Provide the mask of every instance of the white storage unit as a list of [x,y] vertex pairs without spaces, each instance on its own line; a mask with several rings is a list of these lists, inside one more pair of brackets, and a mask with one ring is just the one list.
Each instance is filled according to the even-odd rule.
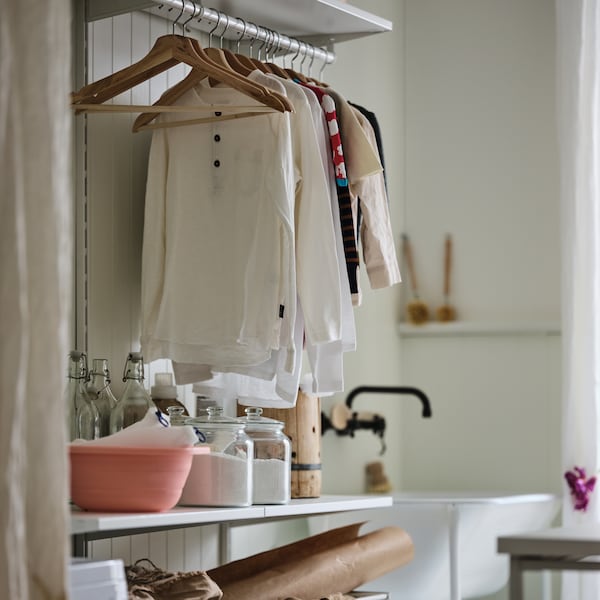
[[117,560],[96,561],[79,558],[73,558],[68,568],[69,578],[69,590],[71,600],[127,600],[128,594],[123,561]]

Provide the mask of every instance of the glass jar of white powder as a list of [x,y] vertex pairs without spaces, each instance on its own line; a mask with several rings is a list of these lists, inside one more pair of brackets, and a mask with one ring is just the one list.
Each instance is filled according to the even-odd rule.
[[186,425],[193,425],[199,438],[199,446],[209,447],[210,452],[194,455],[190,472],[178,504],[201,506],[248,506],[252,504],[253,463],[254,449],[253,441],[245,432],[245,425],[240,420],[224,416],[222,407],[208,406],[207,415],[184,420]]
[[290,440],[283,431],[284,426],[283,422],[268,418],[262,416],[262,408],[248,406],[245,410],[246,416],[239,419],[246,424],[246,434],[251,437],[254,443],[253,478],[253,504],[283,504],[289,502],[291,495],[291,444]]

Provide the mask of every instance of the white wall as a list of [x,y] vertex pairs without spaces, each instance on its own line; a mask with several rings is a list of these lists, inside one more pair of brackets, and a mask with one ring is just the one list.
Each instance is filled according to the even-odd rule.
[[[455,261],[452,298],[461,320],[488,324],[556,322],[560,316],[558,185],[554,105],[554,8],[552,0],[407,0],[403,2],[355,2],[394,21],[394,32],[337,46],[337,64],[325,72],[327,80],[349,98],[372,109],[382,125],[392,213],[397,238],[405,230],[413,241],[422,296],[433,311],[442,301],[442,254],[444,234],[453,234]],[[560,491],[559,435],[560,336],[489,336],[399,337],[395,326],[402,309],[398,290],[369,292],[357,314],[359,349],[346,363],[347,390],[359,384],[393,383],[420,386],[431,398],[434,417],[423,421],[415,398],[358,396],[355,407],[383,412],[388,424],[386,467],[395,489],[491,489]],[[377,458],[378,442],[371,434],[362,431],[354,440],[338,439],[330,432],[324,437],[324,478],[328,489],[347,492],[362,490],[364,464]],[[401,285],[404,301],[410,297],[407,282]]]
[[[394,32],[337,46],[338,61],[326,79],[355,101],[375,110],[382,125],[393,221],[397,238],[405,230],[413,240],[422,297],[433,310],[442,303],[442,255],[444,234],[453,234],[455,257],[452,300],[462,321],[496,326],[506,323],[560,323],[558,170],[555,121],[554,56],[554,4],[552,0],[406,0],[402,2],[354,2],[394,21]],[[382,412],[387,421],[388,451],[383,459],[394,489],[469,489],[562,491],[560,454],[561,346],[559,335],[397,336],[396,324],[411,293],[406,282],[397,290],[371,292],[357,313],[359,348],[346,367],[347,389],[363,384],[396,384],[420,386],[432,399],[433,419],[423,421],[414,398],[359,396],[354,407]],[[329,432],[323,440],[324,479],[327,490],[348,492],[362,491],[364,464],[377,459],[378,441],[365,431],[353,440],[337,439]],[[539,576],[526,574],[527,598],[541,598]],[[343,400],[342,396],[326,402],[326,406]],[[493,598],[507,598],[505,589]]]

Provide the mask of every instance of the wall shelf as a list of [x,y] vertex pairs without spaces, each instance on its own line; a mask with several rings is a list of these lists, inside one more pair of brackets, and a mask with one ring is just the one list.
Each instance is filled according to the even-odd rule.
[[325,495],[318,498],[294,499],[284,505],[255,505],[247,507],[234,508],[188,507],[178,506],[168,511],[153,513],[98,513],[83,511],[75,507],[71,510],[70,531],[73,541],[73,555],[83,557],[87,556],[87,546],[90,541],[130,535],[205,525],[218,524],[220,529],[220,549],[221,563],[229,562],[229,528],[236,525],[245,525],[320,514],[377,508],[392,507],[392,496],[377,495],[373,494],[365,496]]
[[[339,0],[268,0],[212,0],[206,7],[236,17],[240,17],[249,22],[274,30],[291,37],[300,38],[317,46],[349,40],[392,30],[392,22],[373,14],[367,12]],[[151,0],[87,0],[86,9],[86,19],[92,21],[138,10],[143,10],[174,20],[178,17],[178,8],[173,8],[167,13],[167,7],[181,6],[181,0],[165,0],[163,8],[158,8],[157,3]],[[207,31],[216,24],[208,19],[204,19],[200,25],[192,19],[187,26]]]
[[82,511],[75,507],[71,512],[70,533],[77,536],[85,534],[88,539],[100,539],[123,535],[128,535],[132,531],[138,533],[158,530],[226,522],[230,524],[246,524],[250,521],[260,521],[345,511],[385,507],[393,505],[391,496],[374,495],[362,496],[326,495],[318,498],[294,499],[287,504],[277,505],[255,505],[248,507],[233,508],[187,507],[178,506],[168,511],[152,513],[98,513]]
[[497,337],[504,336],[508,337],[531,336],[558,336],[561,332],[560,322],[482,322],[454,321],[456,322],[438,323],[433,322],[420,325],[414,325],[407,323],[401,323],[398,327],[399,335],[404,338],[439,337]]

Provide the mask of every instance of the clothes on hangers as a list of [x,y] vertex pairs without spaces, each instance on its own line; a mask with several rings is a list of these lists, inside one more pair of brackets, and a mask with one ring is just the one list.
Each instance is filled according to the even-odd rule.
[[[144,241],[142,351],[151,359],[166,357],[182,363],[232,368],[258,365],[270,360],[273,350],[284,349],[286,370],[293,373],[296,353],[292,332],[296,322],[296,292],[302,303],[306,337],[316,344],[341,339],[339,276],[329,196],[318,153],[301,130],[302,125],[295,119],[291,125],[289,115],[277,115],[245,120],[243,125],[215,124],[163,130],[154,134],[149,168]],[[184,97],[180,102],[231,102],[238,93],[228,88],[211,88],[204,81]],[[278,221],[283,217],[285,236]]]
[[[358,223],[359,207],[362,214],[359,227],[359,238],[364,262],[371,288],[376,289],[388,287],[401,282],[401,277],[396,254],[389,212],[389,205],[383,172],[379,172],[360,179],[351,189],[352,209],[354,217]],[[366,135],[373,147],[377,147],[375,131],[366,117],[359,111],[355,109],[357,118]],[[359,291],[359,305],[361,300]]]
[[349,102],[350,106],[351,106],[359,111],[366,117],[373,129],[374,135],[375,133],[376,147],[383,170],[383,175],[386,186],[386,193],[387,191],[387,175],[384,158],[383,145],[381,130],[375,113],[353,102]]
[[[357,348],[353,306],[360,302],[360,289],[348,270],[347,237],[357,246],[355,224],[359,204],[366,213],[360,231],[363,259],[372,289],[399,283],[400,278],[391,229],[385,183],[375,132],[368,120],[336,91],[321,89],[255,70],[247,78],[287,98],[295,112],[154,131],[149,164],[144,235],[142,290],[142,350],[148,359],[171,358],[177,384],[193,383],[208,394],[262,407],[287,407],[295,405],[304,354],[309,359],[311,392],[322,395],[343,391],[343,354]],[[239,91],[204,80],[176,101],[181,106],[249,104]],[[340,183],[345,184],[347,208],[340,208]],[[351,230],[344,235],[344,209],[349,217]],[[164,114],[159,121],[182,118]],[[354,274],[360,259],[355,249]]]
[[358,265],[359,259],[356,245],[355,224],[352,215],[351,199],[348,187],[348,178],[343,146],[335,103],[332,97],[324,90],[314,85],[298,80],[298,84],[311,90],[319,100],[327,123],[336,180],[336,191],[338,200],[347,275],[351,293],[355,295],[358,291]]

